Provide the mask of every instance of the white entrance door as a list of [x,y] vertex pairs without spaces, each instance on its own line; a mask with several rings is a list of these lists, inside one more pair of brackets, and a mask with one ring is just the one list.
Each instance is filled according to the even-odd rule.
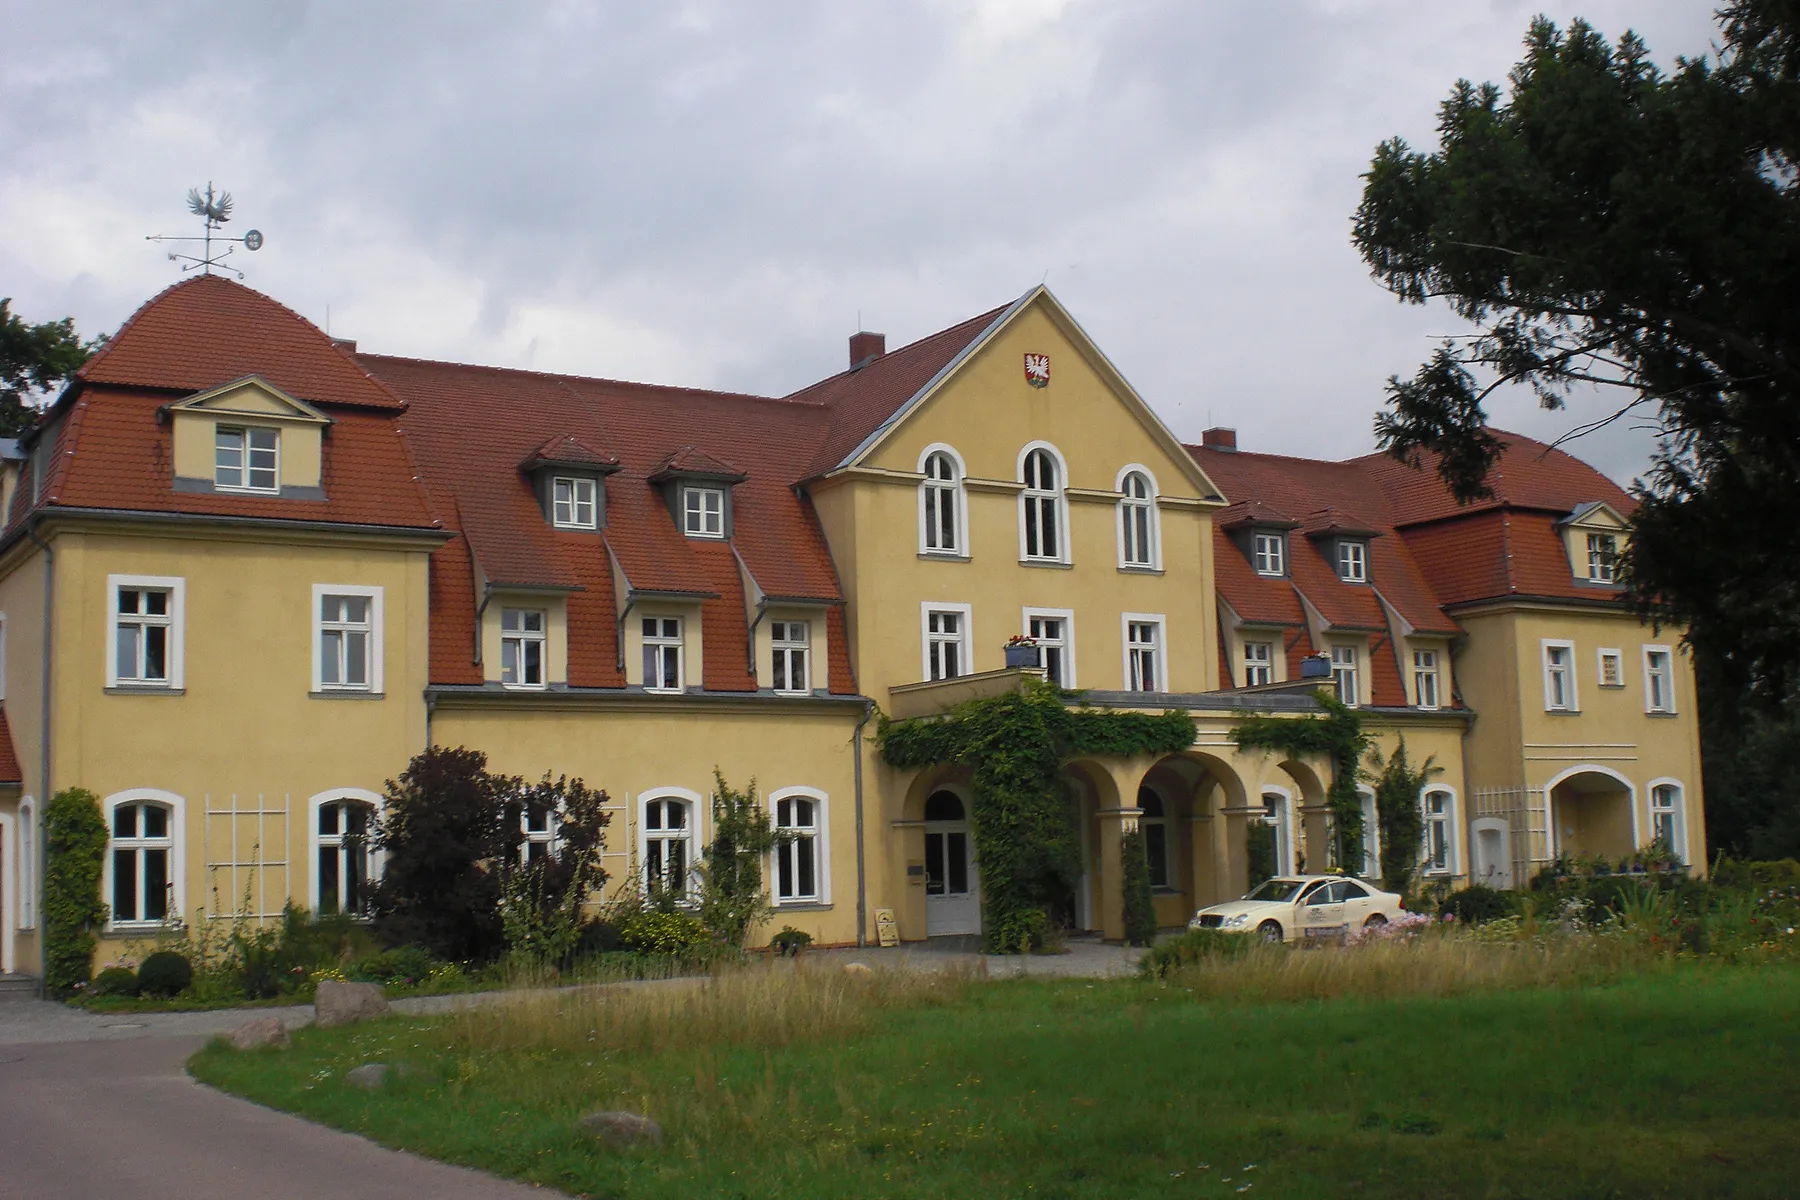
[[925,813],[926,902],[928,936],[979,934],[981,927],[978,873],[966,811],[960,798],[948,791],[935,793],[927,801]]

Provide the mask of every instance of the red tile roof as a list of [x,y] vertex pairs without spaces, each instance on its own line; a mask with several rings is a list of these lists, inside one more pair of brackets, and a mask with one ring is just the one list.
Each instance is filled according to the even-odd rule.
[[665,476],[671,477],[689,475],[732,481],[741,481],[746,477],[744,472],[692,444],[688,444],[677,448],[665,457],[650,474],[653,481]]
[[1614,482],[1573,455],[1522,435],[1492,428],[1503,449],[1487,480],[1493,497],[1461,506],[1437,476],[1435,456],[1424,456],[1419,468],[1410,467],[1382,453],[1354,459],[1348,465],[1360,467],[1386,492],[1399,524],[1406,525],[1465,516],[1472,512],[1506,507],[1539,509],[1566,515],[1588,501],[1604,501],[1625,518],[1635,512],[1636,502]]
[[0,704],[0,783],[19,785],[23,783],[23,774],[16,752],[4,706]]
[[607,470],[620,464],[617,456],[598,450],[572,435],[566,434],[552,437],[527,456],[520,466],[528,470],[540,465],[589,466]]

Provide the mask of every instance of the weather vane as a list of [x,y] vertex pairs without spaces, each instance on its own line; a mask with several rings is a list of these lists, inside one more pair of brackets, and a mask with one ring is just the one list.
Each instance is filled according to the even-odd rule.
[[[203,251],[201,256],[169,251],[168,260],[182,263],[181,269],[184,273],[197,268],[209,275],[214,267],[244,279],[244,272],[224,263],[239,242],[252,253],[263,246],[263,234],[254,228],[241,237],[225,237],[219,232],[231,217],[234,202],[229,192],[215,192],[213,185],[209,182],[203,195],[197,188],[189,190],[187,200],[190,211],[204,220],[203,236],[147,235],[146,240],[158,242],[202,242]],[[224,248],[215,254],[214,243],[224,243]]]

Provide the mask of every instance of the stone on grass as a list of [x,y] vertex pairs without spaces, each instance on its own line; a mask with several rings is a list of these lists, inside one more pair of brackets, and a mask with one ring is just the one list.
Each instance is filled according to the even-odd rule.
[[370,1091],[379,1090],[387,1080],[390,1068],[384,1063],[367,1063],[347,1071],[343,1079],[348,1085]]
[[316,1024],[319,1028],[331,1028],[389,1014],[390,1009],[379,984],[326,980],[318,984],[315,998]]
[[845,974],[858,975],[868,975],[873,973],[872,968],[867,964],[860,962],[851,962],[844,965],[842,969]]
[[287,1029],[279,1017],[271,1016],[250,1019],[233,1029],[228,1037],[229,1044],[235,1050],[243,1051],[265,1047],[288,1048],[292,1043]]
[[649,1117],[622,1111],[595,1111],[582,1116],[577,1123],[580,1130],[596,1141],[610,1148],[620,1149],[643,1145],[662,1146],[664,1138],[663,1130],[659,1123]]

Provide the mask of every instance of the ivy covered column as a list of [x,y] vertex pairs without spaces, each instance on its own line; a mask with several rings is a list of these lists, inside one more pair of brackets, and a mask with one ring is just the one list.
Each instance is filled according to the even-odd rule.
[[1098,890],[1096,912],[1104,938],[1110,941],[1123,940],[1126,935],[1123,898],[1124,888],[1121,840],[1126,831],[1137,829],[1141,810],[1137,805],[1138,792],[1146,776],[1161,756],[1134,756],[1102,760],[1117,799],[1116,805],[1102,805],[1098,812],[1100,833]]

